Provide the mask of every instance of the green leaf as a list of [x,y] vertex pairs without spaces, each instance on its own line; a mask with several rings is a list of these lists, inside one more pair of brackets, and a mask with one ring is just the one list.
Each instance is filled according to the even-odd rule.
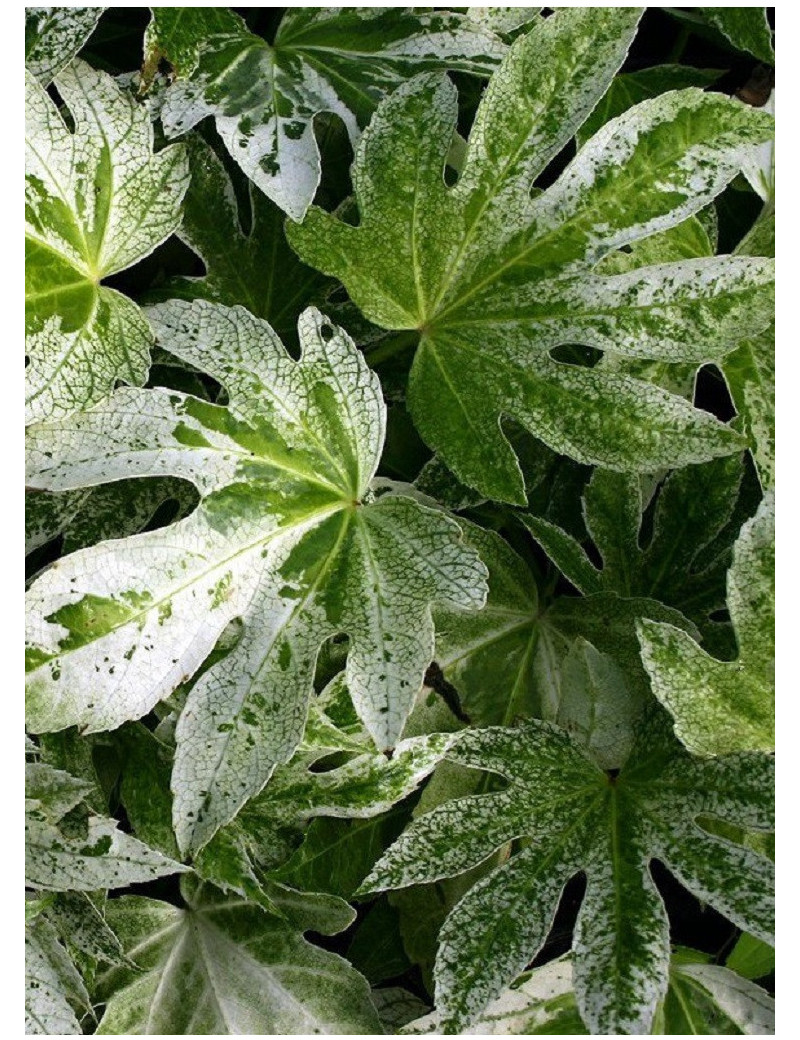
[[399,88],[377,111],[358,148],[352,174],[361,222],[355,227],[313,207],[301,226],[287,226],[288,239],[304,261],[340,279],[367,319],[384,328],[417,330],[422,338],[409,375],[408,404],[420,434],[459,479],[497,501],[525,502],[519,464],[500,425],[503,417],[514,419],[557,452],[613,469],[646,472],[732,453],[742,443],[733,431],[679,397],[619,372],[556,361],[549,352],[561,345],[578,344],[631,357],[695,365],[721,359],[745,335],[758,334],[771,320],[773,266],[763,259],[711,257],[658,265],[608,277],[592,270],[605,254],[678,224],[705,207],[739,171],[743,149],[770,138],[772,118],[728,98],[691,88],[643,102],[601,128],[550,188],[532,198],[531,184],[587,118],[623,61],[639,15],[634,9],[560,9],[516,42],[488,85],[474,122],[462,175],[451,190],[442,175],[456,120],[456,89],[441,77],[421,76]]
[[99,7],[26,7],[25,12],[25,65],[43,86],[47,86],[78,53],[94,30],[105,8]]
[[26,72],[26,286],[27,422],[64,416],[93,404],[109,393],[117,380],[140,385],[146,377],[152,336],[147,321],[133,301],[100,283],[147,256],[176,229],[180,218],[180,204],[188,182],[188,164],[182,147],[170,147],[154,155],[152,126],[146,109],[118,87],[111,77],[77,60],[62,71],[54,82],[76,125],[71,132],[58,109],[32,74]]
[[695,755],[717,755],[742,750],[772,750],[775,742],[774,709],[775,688],[774,671],[775,559],[774,495],[769,491],[753,519],[745,523],[734,548],[733,562],[728,573],[728,607],[737,639],[738,657],[735,661],[719,661],[705,653],[686,633],[651,621],[640,621],[638,629],[643,661],[649,675],[654,693],[674,717],[676,734]]
[[663,1006],[658,1015],[653,1031],[668,1035],[704,1034],[709,1035],[741,1034],[750,1035],[773,1035],[775,1031],[775,1001],[763,989],[726,968],[704,963],[676,964],[672,963],[669,987]]
[[107,1003],[98,1034],[236,1034],[381,1033],[366,981],[340,957],[307,943],[291,925],[238,898],[229,899],[204,886],[193,894],[186,894],[187,905],[180,909],[163,902],[131,896],[112,901],[107,915],[140,970],[111,972],[101,980],[101,992]]
[[738,50],[747,51],[767,64],[774,65],[775,57],[772,42],[772,34],[767,17],[766,7],[728,7],[699,7],[695,9],[705,18],[707,23],[720,31]]
[[458,691],[464,711],[475,725],[509,724],[519,717],[536,716],[566,725],[574,734],[583,733],[589,745],[604,754],[621,755],[612,767],[621,766],[627,744],[626,727],[635,720],[649,696],[649,682],[640,661],[635,625],[638,618],[649,617],[696,631],[681,614],[649,597],[625,598],[605,590],[581,598],[562,596],[540,604],[533,573],[501,537],[462,520],[466,542],[476,548],[489,569],[489,592],[485,608],[474,616],[441,609],[436,610],[436,659],[446,679]]
[[241,618],[244,632],[235,647],[195,682],[178,725],[174,776],[176,832],[181,849],[197,849],[265,783],[275,765],[288,759],[301,739],[317,653],[322,642],[341,632],[351,636],[346,682],[361,718],[379,748],[395,744],[433,654],[432,601],[469,611],[483,605],[486,573],[475,552],[461,544],[458,526],[444,515],[394,493],[374,497],[369,486],[380,456],[385,414],[378,383],[347,336],[311,309],[300,320],[301,362],[292,361],[269,326],[239,308],[175,301],[150,310],[150,318],[169,350],[223,381],[231,400],[226,408],[170,391],[124,389],[79,419],[38,425],[28,442],[37,486],[60,490],[131,476],[173,474],[193,481],[204,496],[193,515],[167,528],[74,553],[38,579],[29,592],[29,646],[28,729],[39,732],[79,724],[94,732],[142,716],[197,670],[231,620]]
[[76,1015],[76,1011],[82,1015],[91,1013],[90,999],[81,976],[64,948],[52,923],[40,916],[26,926],[25,935],[25,1034],[50,1035],[81,1035],[83,1031]]
[[386,987],[372,990],[372,1000],[377,1010],[386,1034],[395,1035],[401,1032],[403,1026],[418,1018],[428,1010],[428,1005],[418,997],[401,987]]
[[182,866],[118,829],[117,821],[85,812],[76,816],[75,811],[89,787],[84,782],[42,763],[27,763],[26,768],[26,884],[36,889],[90,892],[105,888],[118,888],[185,870]]
[[705,761],[691,759],[672,738],[662,716],[653,716],[618,777],[601,771],[565,733],[537,720],[513,729],[466,730],[453,745],[447,758],[466,766],[498,773],[508,781],[507,789],[445,803],[414,822],[384,857],[361,888],[365,892],[425,882],[460,873],[512,839],[523,839],[520,849],[509,861],[476,884],[450,914],[440,933],[436,972],[436,1002],[444,1031],[461,1032],[524,969],[544,943],[565,883],[579,872],[586,873],[587,885],[573,940],[576,993],[582,1017],[593,1033],[647,1032],[666,989],[670,939],[666,912],[648,870],[651,859],[660,860],[688,889],[743,928],[766,940],[773,929],[772,863],[747,849],[706,833],[696,821],[705,814],[764,831],[772,827],[773,762],[769,756],[744,754]]
[[287,244],[283,228],[285,217],[282,211],[251,183],[249,187],[248,233],[243,232],[239,205],[225,167],[213,150],[198,134],[190,134],[186,141],[192,179],[184,201],[183,221],[177,235],[203,260],[207,273],[201,278],[170,278],[164,286],[148,294],[153,299],[203,299],[227,305],[243,304],[253,314],[268,321],[284,343],[292,344],[296,338],[297,320],[303,308],[313,303],[321,303],[328,280],[301,262]]
[[173,65],[176,76],[164,99],[161,118],[168,137],[183,133],[211,114],[225,146],[250,179],[294,220],[302,220],[320,181],[320,160],[312,120],[319,112],[331,112],[341,118],[354,145],[381,98],[417,72],[446,68],[488,76],[504,54],[504,44],[489,31],[469,22],[463,15],[447,12],[420,13],[408,8],[288,9],[281,21],[273,45],[249,32],[242,18],[225,8],[196,9],[156,7],[145,38],[146,62],[152,66],[163,56]]
[[692,87],[708,87],[723,74],[719,70],[694,68],[683,65],[664,64],[615,76],[603,98],[577,133],[577,142],[579,149],[604,125],[611,119],[620,115],[635,105],[669,91]]
[[773,973],[775,969],[775,950],[765,942],[745,933],[741,935],[726,961],[726,967],[746,979],[758,979]]
[[[404,950],[399,928],[398,912],[384,899],[380,899],[372,906],[356,930],[347,952],[348,960],[374,985],[403,974],[412,966]],[[405,1020],[410,1021],[416,1014]]]
[[655,501],[652,532],[646,539],[643,531],[645,511],[650,507],[643,494],[640,477],[596,469],[583,495],[583,509],[586,526],[603,566],[596,568],[579,542],[564,531],[542,518],[523,513],[521,520],[570,582],[585,595],[604,592],[626,597],[650,598],[681,611],[706,637],[713,638],[720,625],[710,620],[710,615],[725,607],[725,579],[736,529],[730,530],[742,479],[742,458],[731,456],[674,471],[662,484]]

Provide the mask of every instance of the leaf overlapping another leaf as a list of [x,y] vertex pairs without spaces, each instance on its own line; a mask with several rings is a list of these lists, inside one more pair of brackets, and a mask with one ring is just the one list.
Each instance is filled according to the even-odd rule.
[[66,773],[42,763],[29,763],[26,767],[26,886],[40,890],[90,892],[106,888],[118,888],[185,870],[181,865],[120,830],[116,820],[85,813],[82,819],[64,819],[79,805],[87,791],[87,785]]
[[101,1034],[214,1034],[377,1033],[381,1031],[366,981],[342,958],[310,944],[289,924],[240,899],[225,897],[209,886],[184,886],[185,905],[182,909],[156,900],[130,896],[114,901],[108,916],[140,970],[118,969],[101,980],[102,991],[110,996],[97,1032]]
[[302,220],[320,181],[320,160],[312,123],[318,112],[332,112],[342,119],[354,144],[381,97],[415,73],[430,69],[450,68],[482,75],[490,75],[506,48],[494,34],[453,12],[418,12],[413,9],[383,8],[289,9],[284,15],[272,45],[249,31],[239,15],[222,8],[195,9],[155,7],[146,40],[146,59],[151,63],[163,55],[173,66],[177,78],[166,94],[160,118],[169,137],[190,130],[200,119],[212,114],[227,149],[254,184],[295,220]]
[[774,673],[775,559],[774,494],[768,491],[754,518],[745,524],[735,545],[732,564],[728,572],[728,605],[739,648],[736,661],[719,661],[705,653],[690,637],[668,625],[643,620],[637,625],[643,660],[656,696],[675,718],[675,732],[694,754],[711,755],[748,750],[773,751],[775,739],[775,682]]
[[31,73],[26,73],[26,285],[27,423],[63,416],[94,404],[110,392],[117,380],[141,385],[147,374],[152,333],[138,306],[122,294],[101,284],[102,279],[126,269],[149,254],[178,227],[181,201],[188,183],[188,166],[182,146],[172,146],[154,155],[152,126],[146,110],[117,86],[111,77],[76,59],[54,81],[74,120],[74,131],[69,130],[60,111]]
[[242,618],[244,632],[235,647],[197,680],[180,719],[174,778],[177,835],[182,849],[198,848],[264,784],[276,764],[289,758],[302,736],[318,647],[331,635],[350,634],[346,681],[360,715],[379,748],[395,744],[433,654],[432,600],[474,610],[485,598],[485,571],[475,552],[460,544],[459,528],[447,516],[392,493],[371,501],[370,485],[383,442],[384,408],[377,381],[347,336],[311,309],[301,319],[302,360],[294,363],[268,326],[241,309],[177,301],[151,309],[150,318],[171,351],[222,381],[231,403],[220,407],[173,391],[124,389],[80,418],[36,426],[29,445],[36,486],[65,489],[128,477],[172,474],[193,481],[204,496],[195,513],[170,527],[77,552],[41,576],[29,591],[30,663],[28,726],[37,732],[79,725],[97,731],[142,716],[200,666],[231,619]]
[[601,770],[563,732],[535,719],[513,730],[499,728],[465,731],[447,754],[455,763],[500,774],[510,783],[504,791],[446,802],[416,821],[380,861],[362,887],[363,891],[400,887],[461,873],[512,839],[524,839],[521,850],[476,884],[453,910],[442,929],[436,967],[436,1003],[444,1031],[460,1032],[524,969],[544,943],[565,883],[581,871],[588,883],[573,940],[576,991],[580,1012],[594,1033],[636,1033],[648,1031],[667,982],[669,931],[665,908],[650,875],[649,862],[657,857],[683,884],[743,928],[766,940],[773,932],[772,863],[747,849],[706,833],[696,822],[701,815],[717,817],[755,829],[771,829],[773,762],[767,755],[740,755],[703,762],[693,759],[670,740],[662,716],[652,716],[626,765],[615,778]]
[[643,102],[602,127],[549,189],[532,198],[531,183],[587,117],[624,58],[639,15],[630,9],[558,11],[516,42],[489,84],[473,125],[463,171],[454,188],[447,189],[442,174],[455,123],[455,91],[448,81],[427,75],[403,86],[381,105],[359,145],[353,175],[361,223],[354,228],[313,207],[302,225],[288,227],[289,240],[305,261],[340,279],[368,319],[388,329],[418,329],[421,339],[409,377],[409,405],[419,431],[460,479],[497,500],[524,502],[521,472],[499,423],[503,415],[515,419],[560,453],[615,469],[647,471],[732,453],[740,443],[734,432],[674,395],[621,373],[558,363],[548,353],[561,344],[579,343],[629,356],[698,364],[723,357],[748,330],[759,331],[770,321],[772,266],[768,260],[715,257],[648,267],[606,277],[592,270],[606,253],[679,223],[708,204],[738,172],[743,149],[771,136],[771,118],[728,99],[689,88]]

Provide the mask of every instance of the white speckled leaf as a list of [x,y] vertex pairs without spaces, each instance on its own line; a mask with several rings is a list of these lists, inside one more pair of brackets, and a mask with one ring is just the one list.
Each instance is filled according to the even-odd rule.
[[60,536],[62,540],[61,550],[64,555],[106,539],[120,537],[143,530],[151,522],[158,509],[170,505],[177,516],[186,515],[196,502],[196,493],[188,483],[169,478],[151,480],[123,481],[110,485],[58,493],[42,492],[28,492],[25,504],[26,553]]
[[[467,1034],[492,1035],[536,1035],[540,1034],[567,1035],[585,1034],[586,1030],[575,1003],[571,961],[567,958],[560,958],[522,975],[496,999],[490,1003],[474,1024],[462,1032]],[[420,1035],[437,1034],[438,1015],[434,1012],[411,1023],[402,1030],[403,1034]]]
[[[762,486],[766,488],[774,486],[775,477],[775,320],[758,336],[744,341],[724,361],[723,372],[738,414],[737,422],[747,436]],[[744,255],[775,256],[775,204],[768,204],[751,230],[737,247],[737,253]]]
[[313,206],[302,225],[287,227],[288,238],[303,260],[340,279],[367,319],[388,329],[417,329],[422,336],[409,376],[408,401],[417,429],[459,479],[494,499],[525,502],[518,461],[501,428],[502,416],[516,420],[558,452],[612,469],[643,472],[729,454],[742,442],[732,430],[678,396],[610,368],[567,365],[549,355],[554,347],[575,342],[627,356],[693,365],[722,358],[744,334],[758,334],[771,319],[773,264],[717,256],[657,265],[606,277],[592,270],[606,254],[678,224],[707,205],[737,173],[746,149],[771,137],[771,117],[722,96],[691,88],[643,102],[602,127],[549,189],[532,197],[530,184],[588,116],[623,60],[639,19],[636,9],[560,9],[516,42],[490,82],[475,119],[462,176],[451,190],[444,184],[443,169],[456,119],[456,91],[448,81],[424,75],[398,89],[378,110],[358,148],[352,176],[361,219],[355,227]]
[[383,444],[385,413],[378,382],[348,337],[311,309],[300,319],[301,362],[292,361],[269,326],[243,310],[199,302],[172,301],[148,312],[160,339],[172,352],[221,380],[231,399],[224,408],[173,391],[122,389],[91,411],[64,421],[38,425],[29,436],[30,482],[58,491],[133,476],[174,475],[193,481],[204,496],[194,514],[166,528],[83,550],[58,562],[37,580],[29,591],[29,647],[28,728],[38,732],[77,724],[97,731],[143,715],[198,669],[230,621],[239,617],[244,626],[237,644],[195,682],[177,728],[178,746],[173,780],[177,833],[181,848],[198,848],[265,783],[276,763],[287,760],[301,739],[317,653],[324,640],[343,632],[350,636],[346,678],[356,709],[379,748],[395,744],[433,654],[432,601],[467,610],[482,606],[486,572],[474,551],[461,544],[458,526],[444,514],[392,493],[375,496],[369,487]]
[[120,888],[136,882],[144,882],[185,869],[179,864],[118,829],[117,820],[85,814],[85,819],[65,821],[66,815],[77,807],[87,790],[87,785],[64,772],[43,764],[29,762],[26,766],[26,885],[36,889],[89,892],[105,888]]
[[116,970],[98,980],[106,1008],[98,1034],[219,1035],[357,1034],[382,1032],[365,979],[342,958],[309,943],[290,924],[239,898],[224,897],[205,886],[187,897],[187,905],[180,909],[164,902],[129,896],[114,901],[108,908],[109,920],[140,970]]
[[775,738],[774,620],[775,616],[775,536],[774,493],[768,492],[753,519],[744,524],[733,551],[733,562],[728,573],[728,607],[739,647],[736,661],[720,661],[708,655],[686,634],[667,625],[643,620],[638,625],[643,660],[656,696],[675,718],[675,732],[693,754],[714,755],[743,750],[773,751]]
[[509,783],[505,790],[448,801],[415,821],[379,862],[362,887],[363,892],[427,882],[464,872],[511,839],[524,838],[520,851],[469,890],[442,927],[436,967],[436,1004],[444,1031],[459,1032],[468,1026],[532,960],[546,939],[565,883],[578,872],[586,873],[587,885],[573,940],[576,991],[581,1014],[593,1033],[639,1033],[648,1031],[667,984],[669,932],[665,909],[649,872],[650,860],[658,858],[685,886],[743,928],[769,940],[773,928],[772,863],[760,855],[703,831],[696,821],[703,814],[767,831],[773,826],[771,805],[774,764],[768,755],[737,755],[705,762],[692,759],[672,737],[660,714],[643,727],[635,750],[617,777],[601,771],[562,730],[536,720],[512,729],[466,730],[446,756],[462,765],[501,774]]
[[[450,735],[436,734],[403,740],[397,745],[391,759],[364,748],[366,742],[327,724],[325,732],[320,724],[323,718],[313,705],[304,741],[290,762],[278,768],[262,792],[248,802],[230,823],[221,828],[193,860],[198,875],[227,891],[237,892],[255,901],[274,900],[274,893],[264,883],[264,872],[274,872],[290,856],[293,844],[309,821],[318,817],[367,820],[384,813],[414,790],[443,757],[451,741]],[[313,763],[333,750],[344,749],[360,751],[342,766],[321,772],[310,769]],[[292,870],[273,875],[288,884],[298,884]],[[352,887],[363,880],[370,863]],[[314,731],[322,742],[315,743]]]
[[81,1035],[83,1031],[76,1015],[76,1010],[82,1015],[89,1013],[91,1008],[90,999],[80,975],[62,944],[52,923],[40,915],[25,929],[25,1033],[37,1035]]
[[26,15],[25,34],[25,65],[45,87],[76,56],[95,28],[105,8],[101,7],[28,7],[24,10]]
[[153,154],[153,132],[147,110],[116,85],[112,77],[76,60],[61,72],[54,83],[74,119],[75,131],[69,130],[56,106],[32,74],[26,72],[26,287],[27,423],[62,416],[91,405],[109,393],[117,380],[140,385],[147,375],[152,334],[142,312],[129,298],[101,284],[103,278],[126,269],[149,254],[178,227],[181,203],[188,181],[188,163],[180,145]]
[[320,160],[312,121],[319,112],[332,112],[341,118],[354,145],[381,97],[419,71],[448,68],[487,76],[499,62],[506,47],[492,32],[453,12],[418,12],[409,8],[299,8],[286,11],[272,45],[249,31],[242,19],[228,9],[154,8],[146,39],[146,61],[151,64],[166,56],[177,76],[166,94],[160,117],[169,136],[182,134],[207,115],[213,115],[222,140],[248,177],[294,220],[302,220],[320,181]]
[[[655,1035],[730,1034],[771,1035],[775,1028],[774,1001],[765,990],[728,970],[706,962],[707,955],[680,949],[671,961],[667,992],[656,1013],[650,1033]],[[497,998],[465,1033],[491,1035],[585,1035],[589,1033],[580,1016],[573,986],[572,960],[566,956],[525,973]],[[402,1030],[403,1034],[422,1035],[436,1033],[437,1015],[432,1013],[411,1023]]]

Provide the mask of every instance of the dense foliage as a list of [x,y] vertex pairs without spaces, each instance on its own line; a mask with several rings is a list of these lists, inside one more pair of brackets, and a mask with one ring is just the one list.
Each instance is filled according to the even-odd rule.
[[772,32],[765,8],[185,9],[27,8],[26,30],[26,384],[27,388],[26,1031],[39,1034],[773,1033],[774,467]]

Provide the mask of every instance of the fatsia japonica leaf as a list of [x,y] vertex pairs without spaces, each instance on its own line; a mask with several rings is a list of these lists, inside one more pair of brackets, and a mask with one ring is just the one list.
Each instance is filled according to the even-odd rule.
[[117,821],[78,810],[88,788],[86,783],[43,763],[27,763],[26,768],[26,885],[35,889],[90,892],[105,888],[119,888],[185,870],[181,865],[118,829]]
[[506,49],[498,37],[459,14],[448,12],[419,12],[409,8],[291,8],[284,14],[272,45],[248,30],[243,20],[227,8],[154,8],[146,39],[146,61],[151,67],[164,57],[174,68],[175,80],[167,91],[160,116],[169,137],[183,133],[211,114],[224,144],[249,178],[295,221],[303,218],[320,182],[320,158],[314,134],[314,116],[324,111],[341,117],[354,144],[382,96],[419,71],[447,68],[482,75],[490,75]]
[[749,52],[760,60],[774,66],[775,58],[772,42],[772,32],[770,28],[765,7],[756,6],[750,7],[699,7],[695,9],[707,23],[720,31],[737,49]]
[[736,542],[727,581],[727,602],[739,649],[736,661],[720,661],[706,654],[692,638],[668,625],[642,620],[638,627],[643,659],[655,694],[674,717],[676,734],[693,754],[714,755],[743,750],[773,750],[775,741],[774,718],[775,521],[773,492],[768,492],[753,519],[745,523]]
[[173,517],[186,515],[196,503],[197,496],[194,488],[185,481],[165,478],[152,480],[122,481],[112,485],[55,493],[31,491],[26,495],[25,512],[26,554],[58,537],[62,539],[62,553],[67,554],[106,539],[135,533],[146,528],[160,510],[169,509]]
[[170,351],[221,381],[231,402],[225,407],[167,390],[122,389],[84,415],[36,426],[28,444],[35,486],[61,490],[129,477],[172,474],[193,481],[203,496],[194,514],[164,529],[101,544],[61,560],[36,580],[29,593],[29,661],[28,728],[37,732],[79,725],[93,732],[142,716],[197,670],[231,620],[242,619],[240,641],[194,684],[178,723],[174,780],[176,833],[182,850],[199,848],[265,783],[276,764],[289,758],[302,736],[319,645],[336,634],[350,635],[346,682],[365,726],[380,749],[395,744],[433,654],[432,602],[470,611],[483,605],[486,570],[451,518],[398,494],[374,495],[370,487],[383,444],[385,413],[378,382],[348,337],[311,308],[300,320],[301,361],[293,362],[269,326],[241,308],[228,309],[202,301],[175,301],[151,309],[149,318]]
[[[773,1034],[775,1026],[774,1000],[761,988],[725,968],[708,963],[707,955],[679,948],[671,959],[667,992],[656,1013],[650,1032],[655,1035],[682,1035]],[[585,1035],[589,1033],[579,1013],[574,989],[571,959],[567,957],[549,963],[522,975],[490,1005],[473,1026],[464,1032],[490,1035]],[[408,1024],[401,1032],[414,1035],[429,1034],[437,1027],[435,1013]]]
[[663,483],[656,498],[651,535],[646,539],[642,530],[646,503],[639,475],[596,469],[583,495],[583,510],[586,527],[603,566],[595,566],[580,543],[565,531],[544,519],[524,513],[520,518],[568,580],[585,595],[613,592],[620,596],[650,598],[681,611],[705,636],[713,640],[720,625],[711,621],[709,616],[725,606],[725,579],[736,529],[730,530],[742,479],[742,457],[729,456],[674,471]]
[[[774,485],[775,475],[775,327],[773,323],[758,335],[742,342],[724,361],[723,372],[738,414],[736,422],[747,436],[762,486],[768,488]],[[775,212],[773,204],[768,204],[751,230],[737,248],[737,252],[744,255],[775,256]]]
[[292,925],[237,897],[225,897],[208,886],[183,887],[185,906],[180,908],[156,900],[129,896],[113,901],[107,914],[139,970],[114,970],[100,980],[100,994],[107,1000],[98,1034],[248,1035],[314,1033],[350,1034],[382,1032],[366,980],[341,957],[308,943]]
[[451,912],[440,933],[436,969],[436,1004],[443,1030],[457,1033],[467,1027],[531,961],[546,939],[563,888],[569,879],[582,871],[588,880],[573,938],[575,986],[580,1014],[593,1033],[636,1033],[649,1031],[667,982],[669,931],[665,908],[650,875],[650,860],[657,858],[692,892],[749,932],[769,941],[773,928],[773,863],[750,850],[709,834],[697,821],[707,815],[761,831],[772,828],[773,761],[769,756],[742,754],[705,761],[692,759],[670,735],[663,716],[654,714],[643,729],[633,753],[618,776],[601,771],[563,731],[535,719],[515,729],[495,728],[465,731],[447,753],[451,761],[504,776],[509,785],[503,790],[448,802],[416,820],[381,860],[361,888],[365,892],[411,885],[461,873],[513,839],[525,839],[508,861],[477,883]]
[[184,202],[183,220],[177,234],[203,261],[207,273],[201,278],[176,277],[149,294],[150,298],[164,299],[177,298],[190,299],[199,298],[227,305],[243,304],[253,314],[268,321],[285,344],[292,344],[296,338],[297,318],[306,305],[321,302],[329,280],[300,262],[287,243],[283,227],[286,218],[282,211],[251,183],[249,191],[249,224],[247,234],[243,231],[239,205],[230,179],[221,161],[210,146],[197,134],[190,134],[185,141],[190,160],[191,180]]
[[[221,828],[194,858],[194,868],[201,877],[227,892],[234,892],[274,910],[277,884],[348,897],[364,878],[384,847],[359,852],[357,841],[350,842],[348,860],[337,877],[312,869],[311,855],[335,864],[337,853],[316,841],[310,849],[300,845],[298,858],[291,855],[309,823],[366,822],[386,813],[397,803],[413,792],[443,757],[452,738],[447,734],[432,734],[400,740],[389,759],[377,752],[362,728],[357,736],[332,725],[328,716],[312,701],[304,740],[288,764],[279,766],[262,792],[246,804],[232,821]],[[317,771],[314,764],[331,753],[348,754],[352,757],[335,768]]]
[[582,147],[596,131],[611,119],[620,115],[636,104],[672,90],[682,89],[690,86],[707,87],[722,75],[719,70],[694,68],[690,66],[664,64],[616,75],[603,98],[577,133],[576,137],[578,146]]
[[45,87],[77,55],[95,28],[105,8],[101,7],[25,7],[25,65]]
[[340,279],[367,318],[383,328],[417,330],[421,338],[409,376],[408,403],[421,436],[462,481],[499,500],[524,503],[522,474],[501,427],[501,417],[514,419],[561,454],[614,469],[645,472],[731,453],[742,443],[735,432],[682,399],[625,374],[556,361],[549,352],[560,345],[578,344],[633,357],[697,365],[722,358],[743,335],[759,333],[771,318],[773,265],[763,258],[713,257],[647,267],[608,277],[592,270],[605,254],[679,223],[706,206],[736,174],[745,148],[770,138],[772,118],[730,99],[691,88],[646,101],[603,126],[549,189],[532,197],[531,183],[571,138],[605,92],[634,35],[639,13],[629,8],[559,10],[517,41],[491,80],[475,117],[462,174],[453,188],[447,188],[442,173],[456,122],[456,92],[449,80],[427,74],[405,84],[381,104],[359,145],[352,173],[361,222],[355,227],[313,207],[301,226],[287,226],[288,238],[303,260]]
[[472,616],[440,608],[436,610],[436,660],[446,680],[456,688],[464,711],[474,725],[509,724],[519,717],[534,716],[561,723],[599,754],[605,767],[614,768],[622,764],[629,746],[630,729],[650,694],[647,676],[640,664],[635,622],[642,617],[669,619],[672,626],[693,628],[680,613],[649,597],[624,597],[598,589],[583,597],[558,596],[550,602],[540,602],[534,575],[519,556],[499,535],[462,520],[466,541],[476,548],[489,569],[489,591],[485,608]]
[[117,380],[141,385],[147,374],[152,333],[140,309],[126,296],[101,284],[104,278],[122,271],[149,254],[178,227],[181,201],[188,182],[188,166],[182,145],[153,153],[153,130],[146,109],[116,85],[112,77],[75,59],[54,81],[74,121],[74,131],[68,128],[60,111],[31,73],[26,73],[26,287],[27,423],[62,416],[91,405],[109,393]]
[[25,928],[25,1034],[46,1035],[79,1035],[83,1033],[75,1011],[82,1016],[91,1013],[91,1003],[84,981],[63,945],[53,924],[40,914]]

